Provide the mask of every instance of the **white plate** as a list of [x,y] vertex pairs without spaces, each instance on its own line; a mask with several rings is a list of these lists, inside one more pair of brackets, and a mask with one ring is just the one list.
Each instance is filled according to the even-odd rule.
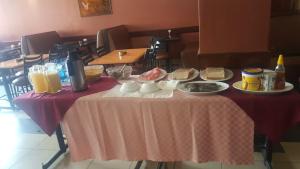
[[190,83],[217,83],[215,84],[220,85],[220,88],[218,90],[209,92],[190,92],[183,89],[184,84],[185,84],[187,83],[179,84],[177,87],[178,90],[184,93],[186,93],[192,95],[210,95],[214,94],[227,90],[229,87],[229,85],[225,83],[221,82],[217,82],[205,81],[196,81],[194,82],[187,82]]
[[232,87],[233,86],[236,89],[247,93],[260,94],[274,94],[286,92],[291,91],[294,87],[294,85],[290,83],[286,82],[285,84],[285,88],[280,90],[262,91],[264,90],[257,91],[253,91],[247,90],[242,89],[242,81],[240,81],[233,83]]
[[140,75],[137,80],[140,82],[144,83],[147,82],[154,81],[158,81],[164,78],[166,78],[164,77],[168,74],[167,73],[165,70],[161,69],[160,68],[160,72],[161,72],[159,77],[153,80],[146,80],[140,79],[140,76],[142,76],[144,73]]
[[226,81],[230,79],[234,76],[234,73],[229,69],[224,69],[225,73],[225,78],[223,79],[215,80],[207,79],[206,76],[206,71],[204,70],[200,70],[200,78],[206,81],[212,81],[217,82]]
[[176,80],[171,80],[167,81],[161,81],[157,83],[159,84],[157,84],[160,89],[165,90],[175,90],[177,85],[178,85],[179,82]]
[[[185,80],[176,80],[179,82],[185,82],[193,80],[199,76],[200,72],[197,70],[193,68],[193,74],[191,75],[192,76]],[[175,80],[173,78],[173,74],[174,72],[170,73],[169,73],[167,78],[169,79],[167,80]]]

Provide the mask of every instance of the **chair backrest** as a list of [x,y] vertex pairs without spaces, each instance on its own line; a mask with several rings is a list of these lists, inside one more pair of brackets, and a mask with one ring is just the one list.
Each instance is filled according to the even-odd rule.
[[106,28],[108,38],[110,51],[115,50],[124,49],[128,49],[132,48],[132,43],[129,34],[128,30],[125,25],[122,25],[114,27],[107,29]]
[[27,77],[29,70],[29,68],[34,65],[38,65],[43,64],[43,54],[38,54],[40,55],[32,56],[33,55],[28,56],[24,56],[23,60],[24,64],[24,73]]
[[21,52],[20,48],[13,48],[15,49],[10,49],[0,54],[0,61],[4,61],[13,59],[18,58],[20,57],[21,53]]
[[33,54],[48,53],[49,51],[53,46],[55,44],[61,43],[61,41],[60,37],[56,31],[50,31],[52,32],[47,32],[36,34],[23,36],[21,39],[21,45],[22,53],[26,55]]
[[97,32],[97,39],[96,48],[96,52],[98,56],[102,56],[109,52],[110,50],[109,46],[109,42],[108,37],[107,30],[101,30]]
[[168,50],[167,41],[163,38],[159,37],[152,37],[150,44],[151,44],[151,48],[152,46],[156,52],[162,52],[160,51],[167,52]]

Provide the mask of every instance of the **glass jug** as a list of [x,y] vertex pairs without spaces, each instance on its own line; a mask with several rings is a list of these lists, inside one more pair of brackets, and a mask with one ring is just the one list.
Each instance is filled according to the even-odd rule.
[[44,71],[46,81],[48,86],[47,91],[49,93],[56,93],[60,91],[61,89],[61,83],[58,70],[57,68],[57,64],[53,63],[49,63],[45,64],[45,73]]
[[46,80],[44,74],[44,67],[41,65],[33,65],[33,66],[29,68],[28,77],[28,78],[32,85],[35,93],[42,93],[47,92],[47,86]]

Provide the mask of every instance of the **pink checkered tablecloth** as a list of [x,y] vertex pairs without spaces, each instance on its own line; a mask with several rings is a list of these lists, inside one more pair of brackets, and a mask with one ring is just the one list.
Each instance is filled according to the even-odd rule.
[[253,146],[254,124],[252,120],[248,116],[236,103],[226,97],[217,95],[211,96],[189,96],[175,91],[173,98],[162,99],[120,98],[102,98],[103,92],[79,98],[70,108],[63,119],[64,129],[70,149],[72,159],[76,161],[90,159],[110,160],[114,159],[125,160],[179,161],[192,161],[197,162],[218,161],[227,164],[249,164],[253,163]]

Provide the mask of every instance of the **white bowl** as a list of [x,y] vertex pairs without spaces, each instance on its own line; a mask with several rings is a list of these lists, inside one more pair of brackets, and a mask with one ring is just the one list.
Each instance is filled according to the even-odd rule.
[[129,93],[137,91],[140,87],[137,83],[138,82],[133,81],[129,81],[124,83],[123,83],[120,89],[121,92],[124,93]]
[[168,81],[162,81],[158,82],[158,87],[163,90],[175,90],[177,86],[177,84],[180,82],[176,80],[170,80]]
[[155,82],[149,82],[147,83],[143,83],[140,89],[140,92],[143,93],[152,93],[157,91],[160,90]]

